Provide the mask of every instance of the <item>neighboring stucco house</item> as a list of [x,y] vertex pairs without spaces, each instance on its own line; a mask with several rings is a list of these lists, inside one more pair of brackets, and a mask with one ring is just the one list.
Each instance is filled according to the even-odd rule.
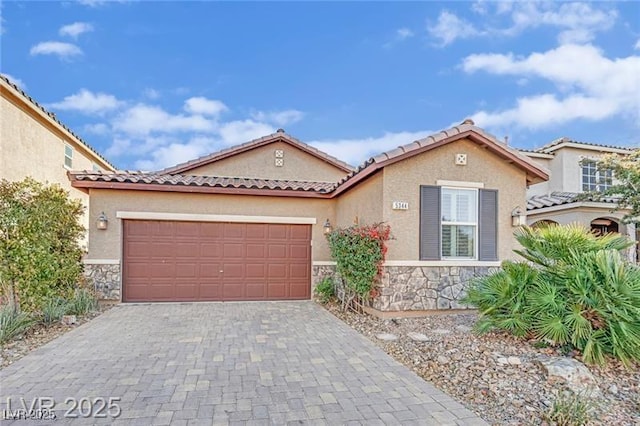
[[372,158],[356,169],[280,131],[259,139],[157,172],[69,172],[72,187],[86,191],[91,199],[90,218],[104,211],[110,222],[107,230],[90,227],[87,271],[97,289],[108,297],[124,301],[259,300],[310,299],[313,284],[335,269],[322,228],[327,220],[333,227],[388,222],[395,238],[390,243],[379,295],[372,306],[380,311],[445,309],[461,307],[457,302],[470,278],[500,265],[500,261],[512,257],[517,243],[513,236],[514,225],[525,221],[526,187],[548,180],[546,168],[467,121],[460,125]]
[[[640,241],[640,230],[633,224],[624,224],[622,219],[630,210],[623,208],[616,210],[618,200],[614,197],[608,197],[597,201],[576,199],[578,195],[584,192],[601,191],[611,187],[615,178],[611,171],[598,171],[597,162],[605,154],[629,155],[633,148],[619,147],[579,142],[566,138],[561,138],[533,151],[523,151],[523,153],[542,166],[550,170],[550,177],[548,181],[532,185],[527,192],[527,224],[532,225],[543,223],[556,223],[560,224],[579,223],[589,226],[598,233],[617,232],[628,236],[635,241]],[[628,252],[629,259],[633,261],[638,259],[638,246]]]
[[47,111],[23,91],[3,76],[0,76],[0,179],[16,181],[29,177],[41,182],[56,183],[70,192],[71,196],[82,201],[86,209],[81,223],[88,229],[90,220],[88,213],[89,197],[86,192],[73,188],[67,176],[67,171],[74,169],[83,170],[98,170],[109,172],[116,170],[109,162],[58,120],[55,115]]

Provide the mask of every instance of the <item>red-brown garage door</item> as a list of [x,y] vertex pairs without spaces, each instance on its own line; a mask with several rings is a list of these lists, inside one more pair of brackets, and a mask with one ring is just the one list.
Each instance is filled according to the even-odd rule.
[[162,301],[222,301],[308,299],[310,295],[310,247],[311,225],[194,222],[125,220],[123,224],[123,301],[135,302]]

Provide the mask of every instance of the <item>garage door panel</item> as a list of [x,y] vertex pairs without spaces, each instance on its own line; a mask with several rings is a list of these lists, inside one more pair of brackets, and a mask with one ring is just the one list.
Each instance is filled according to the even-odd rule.
[[200,242],[200,257],[202,258],[221,259],[223,252],[222,243],[206,242]]
[[309,299],[310,290],[306,280],[304,281],[291,281],[289,287],[290,293],[289,297],[293,299]]
[[244,244],[240,243],[223,243],[223,253],[222,257],[226,259],[231,259],[235,258],[237,259],[241,259],[245,258],[245,248]]
[[288,230],[291,225],[270,224],[268,227],[268,239],[271,240],[279,240],[277,239],[283,240],[287,239],[288,235]]
[[264,278],[266,275],[266,265],[262,263],[246,263],[246,279],[257,278]]
[[255,243],[246,243],[246,259],[263,259],[266,253],[266,249],[265,244]]
[[310,257],[310,248],[308,245],[294,244],[289,245],[290,252],[289,253],[289,257],[293,259],[300,259],[304,260]]
[[291,227],[290,230],[290,235],[289,239],[291,240],[308,241],[310,240],[310,230],[311,228],[307,226],[299,226],[297,227]]
[[186,278],[197,279],[199,270],[199,265],[196,263],[180,263],[175,265],[175,273],[176,279]]
[[225,223],[223,229],[223,235],[225,239],[245,239],[245,224],[239,223]]
[[267,238],[267,228],[262,224],[246,224],[246,233],[245,238],[248,240],[263,240]]
[[290,264],[289,267],[289,276],[292,280],[296,279],[299,280],[303,280],[309,277],[309,270],[308,265],[304,264]]
[[223,271],[222,273],[224,280],[231,279],[243,279],[245,276],[245,269],[246,265],[243,263],[225,263],[221,266]]
[[268,298],[273,299],[286,299],[289,295],[288,288],[289,286],[287,282],[283,281],[269,281],[268,284]]
[[285,264],[269,264],[268,267],[268,279],[282,279],[287,277],[287,265]]
[[199,276],[205,279],[217,278],[221,276],[222,265],[218,263],[212,264],[206,264],[203,263],[199,264],[200,272]]
[[123,301],[167,301],[308,299],[310,295],[310,243],[311,229],[310,225],[220,223],[125,220],[123,224]]
[[277,259],[283,259],[287,258],[287,245],[283,244],[269,244],[268,247],[268,258],[276,260]]

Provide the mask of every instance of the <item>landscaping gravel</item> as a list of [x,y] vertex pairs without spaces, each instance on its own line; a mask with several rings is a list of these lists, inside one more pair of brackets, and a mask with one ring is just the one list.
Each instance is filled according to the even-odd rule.
[[[472,313],[435,314],[427,317],[384,320],[367,315],[341,312],[337,304],[325,304],[328,310],[379,346],[396,359],[458,400],[487,421],[498,425],[545,424],[543,414],[547,411],[558,394],[566,391],[573,383],[556,376],[548,376],[540,361],[562,361],[562,354],[556,348],[535,348],[530,341],[517,339],[505,333],[499,332],[478,336],[471,331],[478,314]],[[593,378],[590,389],[594,406],[590,416],[592,424],[613,425],[640,425],[640,365],[627,369],[618,362],[613,361],[605,367],[587,366]],[[569,354],[578,359],[578,354]],[[396,336],[395,340],[388,335]]]

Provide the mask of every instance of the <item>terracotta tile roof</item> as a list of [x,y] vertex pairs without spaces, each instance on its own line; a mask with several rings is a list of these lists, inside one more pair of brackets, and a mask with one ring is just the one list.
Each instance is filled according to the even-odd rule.
[[120,171],[113,173],[106,173],[89,171],[75,172],[69,172],[70,179],[75,182],[94,182],[163,185],[176,186],[187,186],[217,188],[234,188],[268,190],[301,191],[323,193],[328,193],[335,187],[335,183],[301,181],[243,178],[239,178],[204,176],[140,172],[132,171]]
[[459,125],[442,131],[424,138],[380,154],[369,159],[338,182],[338,187],[347,185],[349,181],[359,178],[368,170],[370,174],[385,166],[428,150],[465,137],[477,140],[481,144],[490,148],[499,155],[525,169],[532,182],[540,182],[548,179],[549,173],[545,168],[535,163],[524,154],[500,141],[494,136],[476,126],[472,120],[467,119]]
[[[545,168],[534,163],[527,157],[516,150],[500,142],[494,137],[475,126],[468,120],[460,125],[371,158],[337,182],[316,182],[205,176],[195,176],[182,172],[216,160],[228,153],[237,153],[240,148],[236,147],[196,160],[156,172],[143,172],[121,171],[114,173],[86,172],[70,172],[69,177],[75,187],[132,188],[132,183],[139,189],[174,191],[184,190],[194,192],[229,192],[233,190],[242,190],[246,193],[268,195],[301,196],[334,197],[388,165],[463,138],[467,138],[493,152],[505,160],[526,171],[528,182],[535,182],[548,180],[548,172]],[[283,138],[283,131],[240,145],[248,150],[261,143],[270,143],[276,138]],[[270,194],[264,191],[275,191]],[[143,188],[140,184],[148,185]]]
[[257,139],[216,152],[202,157],[161,170],[157,173],[183,173],[187,171],[249,150],[272,143],[280,141],[290,144],[346,172],[353,172],[353,166],[301,141],[279,129],[277,132]]
[[[549,194],[533,196],[527,200],[527,210],[529,211],[549,207],[572,203],[578,201],[595,201],[595,198],[588,198],[584,200],[578,200],[577,197],[581,194],[572,192],[553,192]],[[604,197],[596,201],[606,203],[617,204],[619,198],[615,197]]]
[[540,148],[534,150],[533,152],[537,152],[544,153],[550,149],[564,143],[571,143],[589,146],[604,148],[631,151],[639,148],[637,147],[609,145],[607,144],[602,144],[587,142],[577,141],[567,137],[563,137],[555,140],[545,145]]
[[33,106],[41,111],[45,114],[67,132],[73,136],[80,145],[81,144],[115,170],[117,168],[101,154],[57,118],[55,114],[47,110],[30,96],[7,78],[3,75],[0,75],[0,79],[16,91],[27,101]]

